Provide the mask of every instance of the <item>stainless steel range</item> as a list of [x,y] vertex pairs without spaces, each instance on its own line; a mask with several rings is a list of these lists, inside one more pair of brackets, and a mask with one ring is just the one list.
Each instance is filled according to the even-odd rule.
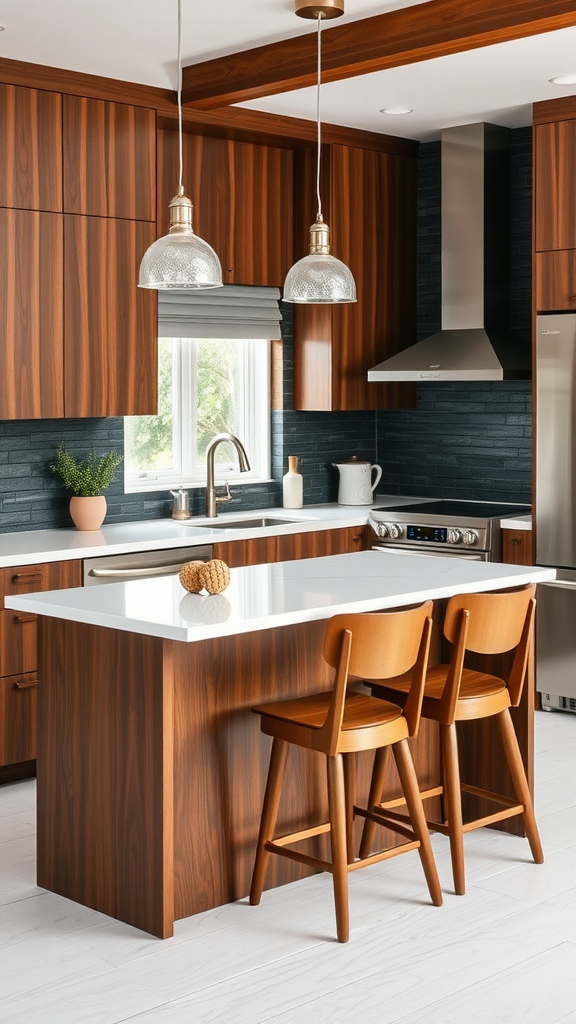
[[379,540],[375,547],[391,549],[418,551],[423,554],[465,558],[486,561],[498,561],[501,557],[501,534],[500,519],[508,516],[528,514],[531,509],[530,505],[467,501],[446,499],[374,506],[370,513],[370,523]]

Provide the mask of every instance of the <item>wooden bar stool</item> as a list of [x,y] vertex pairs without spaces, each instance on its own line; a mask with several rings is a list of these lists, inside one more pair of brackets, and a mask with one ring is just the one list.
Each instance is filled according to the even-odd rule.
[[[458,595],[448,601],[443,633],[453,646],[451,663],[428,668],[422,710],[422,716],[440,723],[444,785],[420,793],[423,799],[443,794],[445,822],[428,821],[429,828],[449,836],[455,889],[456,894],[465,894],[463,833],[517,815],[523,815],[526,832],[535,863],[542,863],[544,859],[525,770],[509,710],[519,705],[531,652],[535,611],[534,585],[503,592]],[[517,800],[460,782],[456,722],[480,719],[495,715]],[[466,650],[487,656],[515,651],[512,667],[506,680],[491,674],[463,667]],[[370,684],[372,693],[388,701],[395,700],[404,705],[409,699],[410,677],[401,675]],[[461,792],[472,794],[500,805],[499,810],[463,824]],[[381,802],[385,767],[382,752],[377,751],[368,803],[386,809],[387,802]],[[359,856],[366,856],[372,846],[375,826],[372,819],[365,822]]]
[[[251,709],[261,716],[261,731],[274,737],[250,895],[252,906],[260,903],[270,853],[287,857],[305,865],[332,872],[338,940],[345,943],[349,937],[348,872],[409,850],[418,849],[433,904],[441,906],[442,896],[408,741],[418,731],[426,667],[430,643],[432,602],[428,602],[416,608],[386,613],[337,615],[328,622],[324,642],[324,659],[336,670],[332,691]],[[352,768],[348,754],[392,745],[408,812],[407,823],[389,819],[379,810],[375,815],[408,840],[403,844],[354,862],[352,847],[352,828],[354,813],[369,815],[371,811],[353,806]],[[289,835],[273,838],[290,743],[326,754],[327,766],[329,821]],[[406,673],[411,680],[404,709],[362,693],[347,692],[348,675],[369,679],[379,679],[384,674]],[[330,862],[303,853],[288,846],[329,831],[332,857]]]

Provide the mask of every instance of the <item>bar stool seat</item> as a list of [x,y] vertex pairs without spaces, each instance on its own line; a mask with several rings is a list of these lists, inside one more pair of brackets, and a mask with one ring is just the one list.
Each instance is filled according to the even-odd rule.
[[[439,723],[442,750],[443,784],[421,792],[422,800],[442,795],[444,807],[444,821],[427,820],[429,828],[449,836],[455,891],[459,896],[465,893],[463,833],[521,814],[535,863],[542,863],[544,859],[527,778],[509,709],[520,704],[532,647],[535,607],[535,585],[505,591],[454,596],[447,605],[443,634],[452,645],[451,663],[431,667],[427,670],[421,716]],[[516,798],[462,782],[460,776],[456,723],[485,718],[495,716]],[[514,654],[512,667],[506,679],[463,665],[467,651],[486,656],[510,652]],[[370,683],[371,692],[387,702],[396,700],[403,705],[408,699],[410,681],[406,673]],[[385,762],[382,751],[377,751],[368,803],[382,810],[398,807],[403,801],[382,801]],[[467,793],[496,805],[496,809],[463,823],[461,793]],[[375,828],[374,819],[366,819],[360,846],[360,857],[367,856],[373,844]]]
[[[261,731],[273,737],[273,741],[249,903],[260,903],[270,853],[283,856],[310,867],[332,872],[338,940],[345,943],[349,937],[347,872],[409,850],[418,849],[433,904],[441,906],[442,896],[408,741],[418,730],[430,641],[432,602],[428,602],[416,608],[393,612],[339,615],[328,621],[324,644],[324,658],[335,670],[333,690],[251,709],[261,716]],[[290,743],[326,755],[329,820],[292,834],[273,838]],[[355,806],[353,753],[382,747],[392,746],[408,811],[407,822],[399,822],[396,815]],[[354,859],[353,842],[354,815],[373,816],[406,839],[404,843],[359,860]],[[385,669],[408,674],[411,680],[404,707],[347,689],[348,676],[377,679]],[[330,832],[331,862],[294,849],[294,844]]]

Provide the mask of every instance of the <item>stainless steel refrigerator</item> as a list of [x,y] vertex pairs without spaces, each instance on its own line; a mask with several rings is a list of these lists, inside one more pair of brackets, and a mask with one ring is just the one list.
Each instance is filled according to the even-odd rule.
[[557,567],[558,581],[539,586],[536,643],[537,685],[542,697],[542,707],[576,712],[576,314],[539,315],[536,328],[536,478],[535,494],[536,564]]

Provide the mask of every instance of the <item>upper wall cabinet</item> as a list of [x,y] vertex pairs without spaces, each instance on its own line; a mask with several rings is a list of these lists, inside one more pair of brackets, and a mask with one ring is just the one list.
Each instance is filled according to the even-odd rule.
[[[194,205],[193,218],[194,230],[214,248],[220,260],[225,284],[281,286],[291,263],[292,247],[292,151],[282,148],[185,133],[183,143],[184,189]],[[164,130],[159,133],[159,151],[158,234],[166,234],[169,202],[176,192],[178,181],[178,136],[174,131]]]
[[567,119],[536,125],[534,139],[535,213],[535,251],[576,249],[576,204],[574,196],[574,184],[576,180],[576,119]]
[[0,84],[0,207],[42,211],[60,212],[62,208],[62,99],[60,94],[22,87]]
[[[356,304],[295,306],[295,403],[297,409],[335,411],[404,407],[414,405],[414,389],[411,385],[367,383],[367,370],[416,340],[416,162],[415,158],[337,145],[323,147],[323,173],[322,192],[324,217],[331,229],[331,253],[350,267],[356,282],[358,300]],[[299,247],[293,259],[304,257],[309,250],[308,229],[315,219],[315,199],[316,151],[309,148],[298,153],[295,177]]]
[[63,140],[64,148],[63,203],[64,213],[150,221],[156,220],[156,112],[147,108],[74,96],[63,96]]

